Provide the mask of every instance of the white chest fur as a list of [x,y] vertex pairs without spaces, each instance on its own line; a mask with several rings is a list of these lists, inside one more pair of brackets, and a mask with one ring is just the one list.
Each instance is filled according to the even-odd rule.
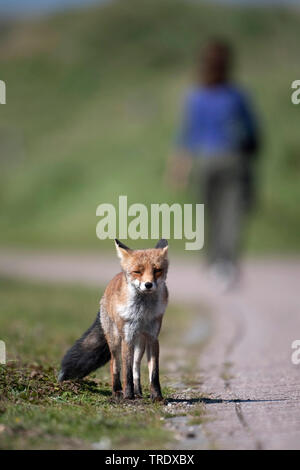
[[137,293],[136,290],[130,290],[129,294],[129,298],[126,304],[118,307],[118,312],[120,316],[124,321],[124,332],[126,341],[130,341],[139,334],[145,334],[154,337],[158,337],[159,328],[159,324],[156,320],[164,314],[166,307],[166,303],[163,299],[163,289],[158,289],[155,293],[147,294]]

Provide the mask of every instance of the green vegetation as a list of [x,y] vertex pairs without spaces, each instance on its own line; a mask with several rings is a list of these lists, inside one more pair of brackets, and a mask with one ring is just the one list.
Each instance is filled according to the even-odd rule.
[[[129,449],[140,448],[163,448],[171,439],[171,435],[163,428],[164,408],[162,404],[154,404],[150,402],[146,370],[144,370],[144,398],[130,403],[115,402],[111,397],[109,367],[104,367],[83,381],[58,383],[56,379],[60,360],[65,351],[93,320],[95,311],[101,293],[91,289],[38,285],[1,279],[0,294],[1,312],[0,323],[1,339],[6,342],[8,358],[7,366],[0,366],[0,448],[24,449],[41,448],[100,448],[104,446]],[[170,326],[182,312],[179,308],[170,307],[168,314]],[[175,338],[174,329],[166,327],[162,333],[164,343]],[[166,385],[166,379],[162,376],[163,392],[165,397],[170,397],[172,392]]]
[[7,83],[7,105],[0,108],[1,158],[0,192],[1,202],[0,225],[0,242],[5,245],[100,248],[109,246],[95,238],[96,208],[100,202],[117,203],[118,194],[127,194],[130,202],[157,202],[190,201],[190,193],[177,193],[164,185],[163,176],[166,159],[171,150],[181,99],[190,78],[195,47],[210,35],[227,36],[236,47],[239,57],[238,73],[242,84],[252,91],[261,118],[264,137],[264,146],[260,165],[260,204],[251,224],[248,247],[256,251],[299,250],[298,228],[299,169],[298,108],[290,103],[291,83],[299,74],[298,42],[300,22],[299,9],[226,6],[176,0],[119,0],[105,5],[10,25],[1,29],[0,38],[1,79]]
[[130,449],[139,448],[156,448],[162,445],[172,438],[162,427],[162,423],[160,419],[163,415],[162,405],[153,404],[147,398],[131,404],[114,402],[111,397],[109,384],[98,379],[76,382],[66,382],[61,385],[57,383],[55,371],[51,366],[42,367],[34,364],[23,366],[11,364],[0,368],[0,388],[2,397],[0,403],[0,448],[5,449],[41,449],[92,448],[113,447]]

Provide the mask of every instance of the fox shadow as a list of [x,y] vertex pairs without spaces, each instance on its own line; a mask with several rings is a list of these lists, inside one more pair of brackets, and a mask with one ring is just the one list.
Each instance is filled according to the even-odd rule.
[[176,404],[181,403],[193,405],[202,403],[207,405],[211,404],[238,403],[248,403],[271,402],[277,402],[284,401],[284,399],[238,399],[240,398],[234,399],[211,398],[207,397],[195,397],[191,398],[167,398],[166,401],[168,403],[172,403]]

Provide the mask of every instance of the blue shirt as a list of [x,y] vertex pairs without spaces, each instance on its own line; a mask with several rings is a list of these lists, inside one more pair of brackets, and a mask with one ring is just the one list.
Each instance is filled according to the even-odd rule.
[[248,139],[255,139],[256,135],[256,122],[246,95],[233,85],[225,84],[212,87],[198,87],[189,91],[185,100],[184,107],[184,115],[182,127],[177,142],[180,147],[192,154],[204,156],[223,154],[241,151],[243,143]]

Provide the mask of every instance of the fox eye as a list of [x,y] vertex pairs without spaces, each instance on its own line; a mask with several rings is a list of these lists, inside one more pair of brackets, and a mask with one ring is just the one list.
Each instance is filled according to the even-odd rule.
[[140,271],[136,270],[138,271],[133,271],[134,274],[141,274],[141,271]]
[[156,269],[154,269],[154,273],[161,273],[162,271],[162,269],[158,268]]

